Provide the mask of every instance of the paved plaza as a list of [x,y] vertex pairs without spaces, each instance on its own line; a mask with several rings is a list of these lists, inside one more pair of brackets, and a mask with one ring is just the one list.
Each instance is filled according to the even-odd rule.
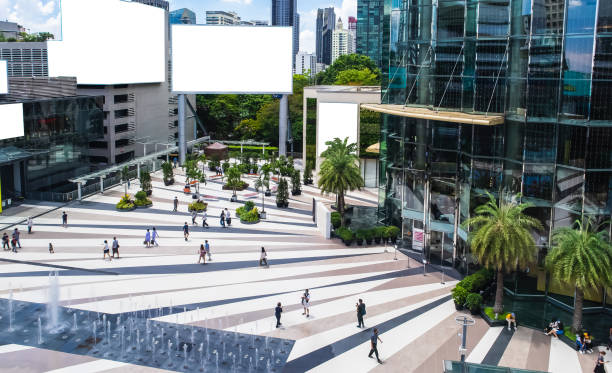
[[[217,217],[226,206],[233,214],[242,203],[229,203],[230,191],[221,191],[221,180],[211,179],[201,192],[206,198],[210,228],[192,226],[187,207],[192,197],[181,193],[183,176],[176,176],[177,184],[165,187],[159,174],[153,175],[153,207],[120,213],[114,207],[123,192],[122,185],[68,206],[38,206],[32,235],[20,224],[22,248],[18,253],[0,251],[0,294],[0,372],[118,372],[200,371],[305,372],[441,372],[443,359],[459,360],[460,328],[454,318],[463,314],[456,311],[449,293],[457,281],[447,276],[445,284],[437,271],[424,276],[422,265],[406,256],[380,246],[347,248],[337,240],[324,240],[312,219],[312,197],[322,198],[314,187],[305,187],[302,196],[290,198],[290,209],[277,209],[273,197],[266,197],[267,219],[255,225],[244,225],[234,218],[230,228],[221,228]],[[470,362],[554,372],[592,372],[596,354],[580,355],[562,342],[548,338],[536,330],[520,327],[514,334],[501,327],[490,328],[477,316],[475,325],[469,328],[467,358]],[[37,328],[35,317],[27,313],[47,308],[54,280],[58,282],[59,322],[69,326],[57,336],[45,329],[46,317]],[[377,195],[368,190],[349,194],[348,203],[375,207]],[[103,239],[111,242],[114,236],[119,240],[121,259],[102,260]],[[383,365],[368,357],[371,329],[375,325],[380,331],[379,349]],[[206,238],[211,244],[212,260],[205,265],[197,264],[199,246]],[[355,304],[360,297],[366,304],[365,329],[357,328]],[[143,244],[146,228],[160,232],[159,247],[146,248]],[[311,291],[311,317],[305,317],[300,301],[305,288]],[[275,328],[274,308],[279,301],[283,304],[282,327]],[[266,247],[270,266],[266,268],[258,265],[260,246]],[[252,197],[253,189],[237,193],[242,201],[250,198],[260,206],[262,196]],[[191,231],[188,242],[182,237],[183,222],[189,222]],[[61,227],[61,211],[68,212],[68,228]],[[179,212],[172,212],[174,195],[180,198]],[[7,330],[20,320],[28,320],[21,329]],[[185,363],[176,365],[168,357],[170,352]],[[138,183],[131,183],[130,194],[137,192]],[[48,253],[48,243],[53,242],[55,254]],[[8,312],[9,302],[15,310],[13,317]],[[60,340],[76,341],[72,347]]]

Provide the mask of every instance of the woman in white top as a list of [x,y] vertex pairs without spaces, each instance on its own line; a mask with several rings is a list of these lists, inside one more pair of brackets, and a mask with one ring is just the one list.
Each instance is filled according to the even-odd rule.
[[309,305],[310,298],[310,294],[308,289],[306,289],[302,297],[302,303],[304,310],[303,315],[306,315],[306,317],[309,317],[309,311],[310,303]]
[[264,248],[265,247],[261,247],[261,254],[259,264],[261,266],[265,265],[267,268],[268,264],[267,259],[267,254]]
[[28,234],[30,234],[32,230],[33,222],[32,218],[30,217],[28,217],[27,222],[27,226]]

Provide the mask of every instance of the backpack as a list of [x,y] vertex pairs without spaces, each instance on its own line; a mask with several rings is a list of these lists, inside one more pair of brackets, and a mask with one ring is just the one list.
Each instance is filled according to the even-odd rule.
[[366,315],[366,308],[365,303],[362,303],[362,315]]

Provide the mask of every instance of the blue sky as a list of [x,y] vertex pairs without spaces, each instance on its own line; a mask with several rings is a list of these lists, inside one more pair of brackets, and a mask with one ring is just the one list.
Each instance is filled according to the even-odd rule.
[[[39,32],[44,31],[59,35],[59,0],[0,0],[0,19],[19,23],[31,32]],[[205,11],[210,10],[226,10],[235,11],[243,19],[270,20],[271,6],[271,0],[170,0],[170,10],[187,7],[196,12],[198,23],[205,23]],[[341,17],[345,23],[345,29],[347,25],[346,21],[349,16],[356,16],[357,0],[297,0],[299,13],[301,18],[300,29],[300,50],[313,52],[315,47],[315,37],[316,13],[317,8],[333,6],[336,10],[337,17]]]

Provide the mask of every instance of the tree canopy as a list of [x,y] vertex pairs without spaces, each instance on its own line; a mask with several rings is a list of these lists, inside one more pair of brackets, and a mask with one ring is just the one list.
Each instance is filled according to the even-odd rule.
[[[340,74],[344,71],[340,81],[350,82],[359,77],[363,80],[368,82],[368,85],[376,85],[380,84],[380,71],[373,60],[369,56],[354,54],[343,55],[336,59],[333,64],[329,66],[326,70],[317,74],[317,84],[329,85],[340,84],[349,84],[347,83],[337,83]],[[345,71],[354,70],[354,71],[346,72]],[[366,70],[369,70],[369,75]]]

